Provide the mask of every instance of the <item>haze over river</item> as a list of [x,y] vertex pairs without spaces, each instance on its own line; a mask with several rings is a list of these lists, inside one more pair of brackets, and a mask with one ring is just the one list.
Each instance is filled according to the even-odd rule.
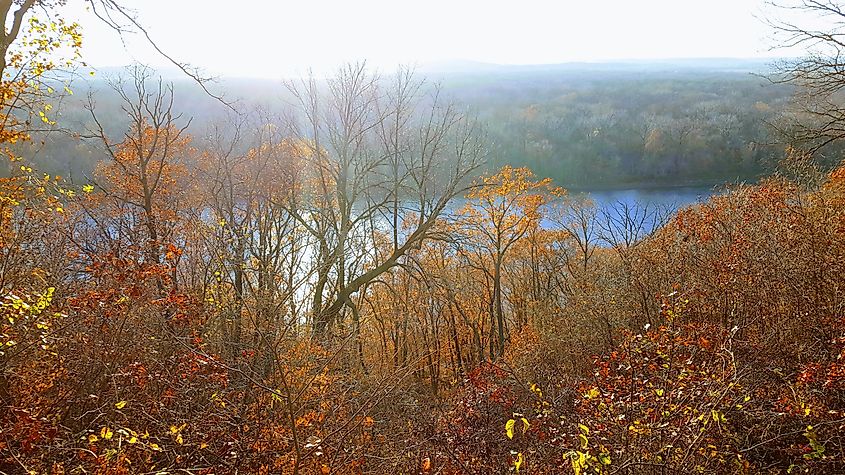
[[719,192],[720,187],[704,186],[693,186],[689,187],[655,188],[643,188],[578,192],[573,192],[587,195],[596,205],[600,209],[605,209],[623,204],[631,206],[640,205],[647,205],[651,207],[662,207],[675,211],[692,204],[705,201],[711,196]]

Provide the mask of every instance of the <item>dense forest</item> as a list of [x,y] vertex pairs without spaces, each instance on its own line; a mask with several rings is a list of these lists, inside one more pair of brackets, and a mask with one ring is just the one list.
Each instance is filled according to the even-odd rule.
[[[377,75],[363,63],[345,64],[332,76],[267,84],[248,101],[233,102],[194,70],[180,64],[180,81],[168,82],[150,68],[134,65],[86,94],[66,78],[88,73],[78,54],[84,41],[80,25],[61,17],[64,1],[0,1],[4,19],[0,137],[9,175],[0,180],[0,473],[5,474],[638,474],[717,474],[845,473],[845,175],[838,150],[845,128],[839,39],[784,24],[781,30],[829,48],[778,66],[769,78],[705,68],[574,71],[565,68],[472,72],[427,81],[409,68]],[[707,201],[670,214],[646,205],[599,208],[564,186],[712,182],[743,179]],[[87,0],[111,26],[144,32],[142,23],[117,0]],[[845,16],[835,3],[803,2],[809,13]]]
[[591,69],[585,65],[493,74],[487,76],[445,80],[444,89],[475,108],[488,126],[494,166],[527,166],[540,175],[550,177],[565,186],[589,186],[674,185],[694,183],[719,184],[728,181],[751,180],[771,172],[782,155],[783,147],[772,146],[780,140],[766,124],[777,120],[787,111],[792,89],[785,85],[773,85],[763,75],[772,68],[751,62],[742,69],[721,69],[710,63],[686,65],[673,63],[663,65],[646,63],[630,65],[620,64]]
[[[427,76],[429,84],[482,122],[490,154],[485,168],[489,173],[504,165],[529,167],[540,176],[552,177],[561,186],[585,188],[640,186],[716,185],[728,182],[753,181],[772,172],[783,155],[783,144],[769,125],[787,115],[794,87],[774,84],[763,75],[773,71],[770,64],[756,62],[738,63],[704,62],[688,64],[678,63],[608,64],[601,68],[580,65],[551,67],[544,69],[501,68],[483,72],[470,68],[449,73],[422,70],[417,76]],[[43,170],[80,179],[91,174],[102,153],[77,134],[58,132],[43,135],[26,154]],[[219,84],[242,109],[261,109],[276,115],[292,114],[294,99],[283,83],[258,80],[227,80]],[[195,84],[176,75],[174,111],[193,118],[189,132],[204,137],[227,109]],[[103,123],[116,135],[128,124],[119,106],[120,97],[109,85],[127,71],[107,68],[92,80],[76,83],[79,90],[95,96]],[[88,130],[93,126],[84,93],[64,99],[56,119],[70,132]]]

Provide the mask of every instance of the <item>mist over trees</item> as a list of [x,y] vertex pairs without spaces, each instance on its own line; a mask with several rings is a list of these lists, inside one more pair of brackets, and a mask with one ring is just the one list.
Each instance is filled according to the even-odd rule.
[[507,76],[490,80],[471,101],[488,119],[498,162],[524,165],[565,185],[594,186],[702,183],[715,183],[739,179],[754,179],[769,170],[781,154],[772,144],[778,141],[765,124],[782,114],[792,92],[790,87],[766,87],[767,80],[747,72],[713,71],[706,68],[675,71],[644,65],[640,71],[617,70],[575,73],[570,72]]
[[[486,73],[461,71],[453,73],[433,73],[427,87],[440,84],[440,95],[461,105],[482,122],[491,154],[485,170],[492,171],[506,164],[529,167],[541,176],[551,177],[560,185],[582,188],[700,184],[709,185],[755,179],[773,171],[783,155],[782,137],[767,124],[785,120],[794,90],[790,85],[773,85],[764,75],[767,66],[749,62],[727,69],[708,64],[680,65],[612,65],[599,69],[577,66],[525,71],[506,68]],[[86,143],[65,134],[52,134],[33,150],[34,161],[53,173],[78,176],[89,174],[99,158]],[[243,80],[226,82],[229,97],[238,98],[242,108],[259,107],[281,114],[291,111],[296,100],[279,81]],[[177,80],[176,111],[193,117],[192,134],[203,135],[209,124],[231,112],[188,80]],[[64,127],[80,129],[89,125],[82,97],[66,100],[60,112]],[[119,77],[121,70],[111,70],[92,83],[83,85],[80,94],[89,88],[103,106],[117,100],[104,76]],[[125,119],[111,111],[103,123],[118,129]]]

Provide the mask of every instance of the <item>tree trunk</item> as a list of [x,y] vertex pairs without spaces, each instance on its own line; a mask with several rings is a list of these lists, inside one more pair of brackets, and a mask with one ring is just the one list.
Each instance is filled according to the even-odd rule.
[[496,357],[503,357],[505,345],[504,334],[504,320],[502,299],[501,276],[501,269],[502,261],[501,256],[498,256],[494,266],[494,275],[493,280],[494,287],[493,291],[496,325],[497,323],[498,351]]

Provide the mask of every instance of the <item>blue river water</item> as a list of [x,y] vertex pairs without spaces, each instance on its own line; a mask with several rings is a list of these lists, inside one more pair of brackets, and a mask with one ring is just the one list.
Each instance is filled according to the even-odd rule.
[[600,210],[624,204],[632,207],[636,205],[647,205],[651,207],[660,207],[675,211],[689,205],[705,201],[711,196],[719,192],[720,187],[708,187],[696,186],[694,187],[648,188],[591,191],[579,193],[590,198]]

